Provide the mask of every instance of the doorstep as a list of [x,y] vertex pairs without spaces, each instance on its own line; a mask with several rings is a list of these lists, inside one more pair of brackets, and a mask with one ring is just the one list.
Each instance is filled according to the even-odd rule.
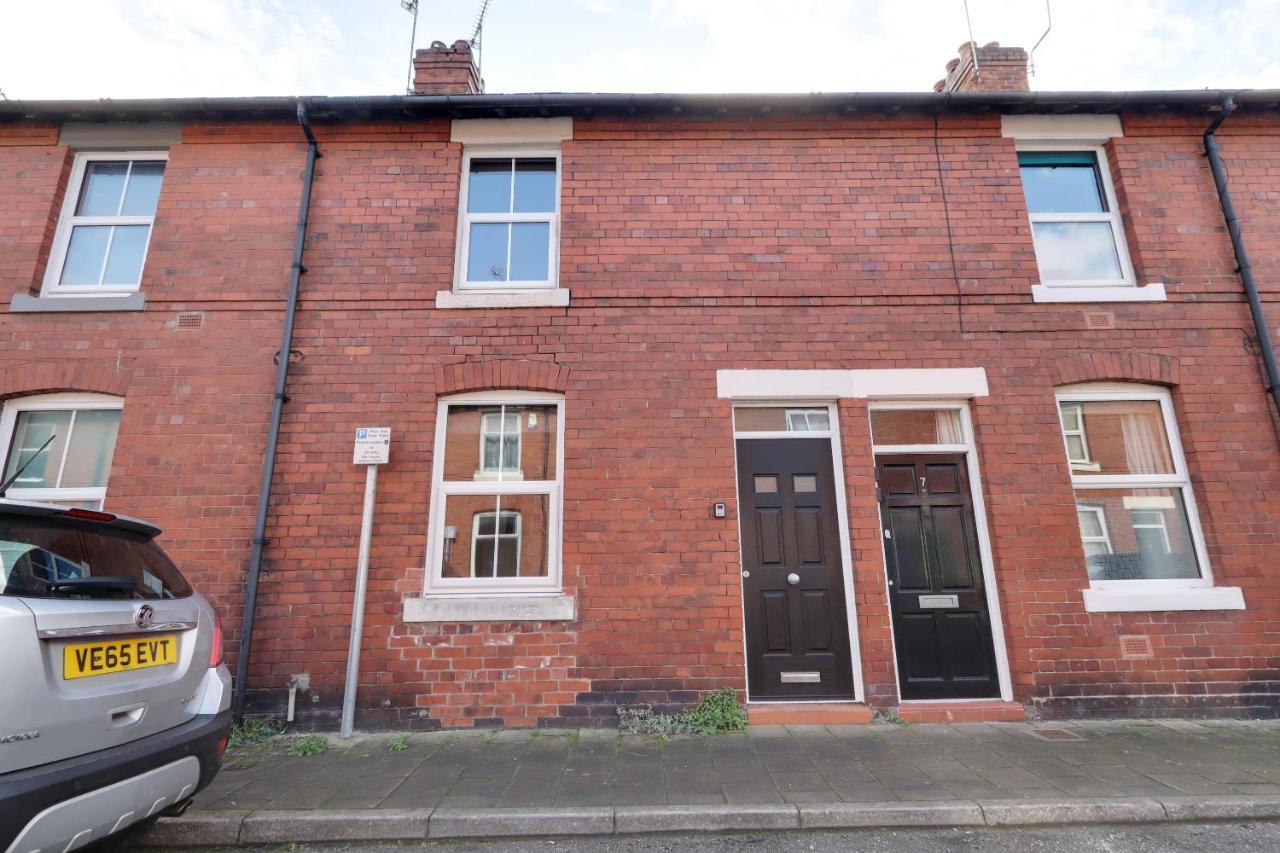
[[925,701],[901,703],[896,710],[897,717],[904,723],[958,723],[981,722],[1027,722],[1026,708],[1020,703],[997,700],[973,700],[966,701],[932,702]]
[[855,702],[763,702],[747,704],[749,723],[753,725],[828,725],[867,724],[872,721],[871,711],[866,704]]

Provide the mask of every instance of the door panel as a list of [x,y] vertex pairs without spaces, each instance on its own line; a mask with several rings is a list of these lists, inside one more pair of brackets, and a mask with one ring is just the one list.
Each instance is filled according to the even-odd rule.
[[818,508],[797,508],[795,515],[797,531],[798,559],[801,563],[811,565],[819,565],[824,562],[822,521]]
[[965,457],[958,454],[924,454],[916,456],[883,455],[876,458],[891,608],[902,699],[990,698],[999,696],[999,685]]
[[830,440],[812,439],[742,439],[737,442],[739,497],[742,541],[744,609],[750,694],[754,699],[824,699],[853,697],[852,666]]
[[763,591],[760,596],[763,603],[763,625],[766,637],[765,646],[769,652],[786,652],[790,646],[790,627],[786,593],[782,591]]
[[775,565],[780,565],[784,562],[782,538],[782,520],[781,511],[777,508],[763,508],[756,511],[759,548],[759,559],[762,564]]
[[978,583],[972,572],[980,568],[966,559],[948,559],[948,555],[969,553],[970,547],[967,534],[965,511],[964,506],[934,506],[931,511],[937,552],[934,564],[940,568],[942,588],[946,590],[958,589],[963,590],[976,587]]
[[928,590],[930,586],[928,581],[921,507],[891,507],[888,511],[890,518],[889,531],[890,535],[886,540],[886,547],[894,552],[894,586],[904,592],[915,590]]
[[830,628],[830,604],[828,592],[821,590],[807,590],[802,593],[802,604],[803,622],[808,649],[812,651],[832,651],[832,638]]
[[932,614],[905,614],[900,620],[901,629],[899,635],[909,653],[905,656],[908,663],[907,674],[909,679],[916,681],[938,678],[940,670],[937,651],[937,640]]
[[940,635],[943,643],[951,652],[951,668],[953,677],[957,679],[981,679],[987,676],[987,665],[980,652],[983,647],[983,629],[982,620],[974,613],[943,613],[941,617],[941,628]]

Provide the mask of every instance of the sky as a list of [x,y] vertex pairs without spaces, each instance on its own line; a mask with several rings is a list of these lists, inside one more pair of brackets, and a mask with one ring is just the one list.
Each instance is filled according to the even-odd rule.
[[[744,92],[929,91],[968,34],[964,0],[492,0],[483,35],[482,72],[490,92]],[[412,18],[396,0],[0,0],[0,90],[9,100],[199,96],[400,94],[404,91]],[[1052,29],[1034,55],[1033,90],[1280,88],[1280,3],[1276,0],[1051,0]],[[1047,27],[1046,6],[1041,0],[967,0],[974,40],[1031,48]],[[420,0],[416,45],[470,37],[481,0]]]

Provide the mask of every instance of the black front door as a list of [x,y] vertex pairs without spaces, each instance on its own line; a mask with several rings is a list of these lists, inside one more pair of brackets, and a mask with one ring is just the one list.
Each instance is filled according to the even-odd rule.
[[744,439],[737,441],[737,450],[744,603],[749,689],[753,699],[825,699],[854,697],[846,605],[830,440],[825,439]]
[[901,699],[998,698],[999,686],[966,463],[962,454],[877,456],[877,475]]

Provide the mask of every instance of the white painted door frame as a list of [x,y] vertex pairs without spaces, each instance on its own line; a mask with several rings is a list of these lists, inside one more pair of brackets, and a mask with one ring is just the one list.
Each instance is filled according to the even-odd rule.
[[[968,402],[954,400],[874,401],[868,402],[868,417],[876,410],[944,409],[958,412],[961,421],[964,444],[876,445],[872,434],[872,464],[875,471],[875,457],[881,454],[902,453],[919,454],[942,453],[963,453],[967,465],[981,561],[1001,698],[1005,702],[1013,701],[1009,660],[996,580],[993,552],[988,524],[975,436]],[[890,624],[895,678],[900,703],[925,702],[932,704],[943,702],[960,704],[991,700],[959,699],[933,700],[902,700],[901,695],[901,681],[896,658],[896,636]],[[882,581],[884,585],[886,608],[890,608],[887,563],[881,543]],[[878,505],[881,529],[884,530],[884,520]],[[892,623],[891,608],[889,614]]]
[[[745,608],[745,590],[741,573],[746,570],[742,560],[742,517],[739,496],[737,445],[738,439],[793,439],[824,438],[828,439],[832,454],[840,546],[854,691],[854,700],[842,699],[810,700],[805,702],[844,703],[865,701],[865,696],[853,583],[853,565],[848,516],[848,506],[840,437],[838,405],[835,400],[759,399],[747,400],[733,399],[733,408],[768,407],[827,409],[830,428],[826,431],[760,432],[737,432],[732,411],[731,422],[734,449],[733,466],[735,481],[735,502],[738,506],[739,566],[740,599],[743,603],[743,659],[745,667],[747,659]],[[747,680],[747,702],[752,703],[749,680]],[[789,700],[771,699],[760,702],[780,702]]]

